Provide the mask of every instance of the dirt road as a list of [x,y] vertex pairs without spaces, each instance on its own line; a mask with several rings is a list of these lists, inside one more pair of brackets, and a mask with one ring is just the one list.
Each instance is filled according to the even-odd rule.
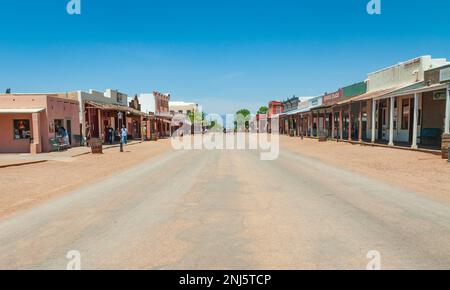
[[382,269],[450,269],[450,205],[387,183],[284,148],[276,161],[260,161],[256,151],[168,151],[127,170],[53,199],[34,208],[14,214],[0,221],[0,269],[65,269],[68,262],[66,255],[71,250],[80,251],[82,269],[365,269],[368,262],[367,253],[374,249],[381,254]]

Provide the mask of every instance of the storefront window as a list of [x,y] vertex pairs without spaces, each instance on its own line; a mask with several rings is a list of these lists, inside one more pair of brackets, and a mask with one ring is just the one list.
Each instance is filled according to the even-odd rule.
[[30,121],[28,120],[14,120],[14,139],[18,140],[23,139],[28,139],[31,137],[30,126]]
[[401,129],[403,130],[407,130],[409,127],[409,120],[410,104],[410,100],[408,99],[404,99],[402,105],[402,120]]

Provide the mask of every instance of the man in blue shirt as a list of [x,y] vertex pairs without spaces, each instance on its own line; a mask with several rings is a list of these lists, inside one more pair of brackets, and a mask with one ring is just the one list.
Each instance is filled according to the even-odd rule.
[[126,125],[123,125],[121,131],[121,143],[123,144],[127,144],[127,138],[128,132],[125,126]]

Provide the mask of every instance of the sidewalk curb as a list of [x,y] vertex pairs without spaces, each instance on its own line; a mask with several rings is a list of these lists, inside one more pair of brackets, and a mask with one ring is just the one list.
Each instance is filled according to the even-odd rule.
[[[120,144],[117,144],[113,145],[108,145],[108,146],[103,148],[103,150],[107,150],[115,148],[119,148],[120,146]],[[80,156],[92,154],[91,150],[90,152],[89,150],[88,152],[86,152],[78,154],[71,156],[71,158],[79,157]],[[144,143],[143,141],[137,141],[139,142],[134,142],[130,144],[125,145],[124,148],[130,146],[132,146]]]
[[[50,161],[52,161],[48,159],[43,159],[45,160],[27,161],[15,163],[10,164],[0,165],[0,169],[5,168],[13,167],[17,167],[34,164],[43,163]],[[70,158],[75,158],[80,156],[89,155],[93,153],[90,151],[86,152],[77,154],[70,156]],[[116,145],[112,145],[105,148],[102,150],[107,150],[120,147],[120,144]],[[142,141],[138,141],[140,142],[136,142],[129,144],[125,145],[124,147],[132,146],[136,145],[141,144],[144,142]]]
[[5,168],[13,167],[17,167],[26,165],[30,165],[35,164],[48,162],[50,160],[40,160],[36,161],[26,161],[18,163],[2,165],[0,165],[0,169]]
[[[139,145],[137,144],[141,144],[144,142],[142,141],[138,141],[134,142],[130,144],[126,144],[124,147],[124,148],[130,146]],[[120,146],[120,144],[114,144],[116,145],[111,145],[107,147],[104,148],[104,150],[106,150],[114,148],[119,148]]]
[[[358,145],[362,146],[375,147],[390,149],[400,150],[413,152],[417,152],[429,154],[439,156],[441,156],[442,153],[438,150],[425,149],[421,148],[416,149],[412,149],[408,147],[396,146],[390,146],[383,144],[374,143],[366,142],[352,141],[346,140],[328,139],[329,142],[332,142],[345,144]],[[315,137],[303,137],[306,139],[316,140],[319,138]]]

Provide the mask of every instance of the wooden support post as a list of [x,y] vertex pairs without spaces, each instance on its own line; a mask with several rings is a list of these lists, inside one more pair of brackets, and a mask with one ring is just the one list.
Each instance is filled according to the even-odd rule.
[[349,105],[349,116],[348,133],[348,141],[352,141],[352,112],[351,108],[352,104],[351,102]]
[[358,140],[361,144],[362,142],[362,102],[360,102],[359,119],[359,125],[358,136]]

